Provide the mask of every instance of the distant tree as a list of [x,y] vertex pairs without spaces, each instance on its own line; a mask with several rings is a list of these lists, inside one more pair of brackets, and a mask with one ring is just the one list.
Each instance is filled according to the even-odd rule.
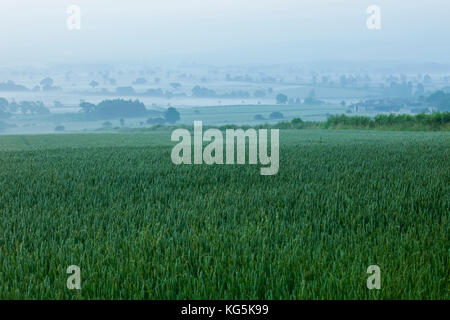
[[81,101],[80,104],[81,111],[85,113],[90,113],[94,111],[96,107],[96,105],[94,104],[83,101]]
[[174,108],[173,107],[169,107],[164,114],[164,118],[170,123],[174,123],[179,120],[180,120],[180,115],[178,111]]
[[440,90],[439,90],[430,95],[427,99],[428,102],[430,102],[434,103],[439,102],[443,100],[447,97],[447,95],[444,91]]
[[237,90],[239,91],[233,91],[229,93],[222,94],[221,97],[224,98],[231,98],[235,99],[244,98],[250,98],[250,93],[246,91],[242,90]]
[[65,131],[65,127],[63,125],[59,125],[57,126],[56,126],[54,130],[56,131],[54,132],[61,132]]
[[23,114],[48,114],[50,113],[49,109],[45,107],[45,106],[42,102],[38,101],[35,102],[31,101],[23,101],[21,102],[20,103],[20,109]]
[[27,90],[29,89],[22,85],[16,84],[13,81],[9,80],[6,82],[0,83],[0,91],[29,91]]
[[121,118],[120,121],[120,125],[123,126],[125,125],[125,121],[124,118]]
[[97,105],[93,114],[96,118],[105,119],[123,118],[130,117],[144,117],[148,115],[148,112],[144,104],[138,100],[133,101],[131,100],[116,99],[114,100],[105,100],[101,102]]
[[265,120],[267,119],[262,116],[263,115],[258,114],[254,116],[254,120],[259,120],[257,121]]
[[113,86],[115,86],[117,82],[116,79],[112,78],[109,79],[109,84]]
[[288,98],[285,94],[279,93],[276,97],[277,104],[286,104],[288,100]]
[[93,80],[93,82],[92,80],[89,84],[94,90],[98,85],[99,87],[99,83],[98,82]]
[[45,78],[40,81],[40,85],[44,87],[49,87],[53,86],[54,81],[53,80],[52,78],[48,77]]
[[217,96],[216,92],[214,90],[208,89],[204,87],[201,87],[197,85],[192,90],[192,96],[202,98],[209,97],[213,97]]
[[108,121],[105,122],[101,125],[106,128],[110,128],[114,125],[110,122]]
[[278,112],[272,112],[269,116],[270,119],[282,119],[284,117],[282,113]]
[[158,84],[160,83],[160,78],[158,77],[157,76],[154,80],[155,83]]
[[295,125],[296,125],[304,123],[304,121],[300,118],[295,118],[290,122]]
[[346,107],[346,103],[343,99],[343,101],[341,101],[340,105],[344,107],[345,105]]

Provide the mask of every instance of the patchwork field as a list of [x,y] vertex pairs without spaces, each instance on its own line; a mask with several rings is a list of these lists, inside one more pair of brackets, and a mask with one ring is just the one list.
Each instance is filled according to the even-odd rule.
[[[0,299],[341,299],[449,299],[450,203],[450,134],[443,132],[413,132],[305,130],[280,130],[280,169],[276,176],[260,176],[258,165],[173,165],[170,156],[172,145],[169,131],[134,134],[101,134],[0,136]],[[81,268],[82,290],[68,290],[66,269],[69,265],[77,265]],[[378,265],[381,269],[381,290],[368,290],[366,285],[368,265]]]

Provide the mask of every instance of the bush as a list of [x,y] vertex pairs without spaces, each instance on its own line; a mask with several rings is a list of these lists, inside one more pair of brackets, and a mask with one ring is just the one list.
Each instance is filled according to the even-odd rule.
[[450,112],[437,113],[427,114],[421,113],[413,116],[408,114],[403,114],[397,115],[393,114],[387,115],[381,114],[377,115],[372,119],[368,117],[358,116],[350,116],[342,115],[330,116],[325,123],[325,128],[335,128],[339,127],[350,128],[379,128],[413,130],[435,130],[446,129],[444,128],[450,124]]

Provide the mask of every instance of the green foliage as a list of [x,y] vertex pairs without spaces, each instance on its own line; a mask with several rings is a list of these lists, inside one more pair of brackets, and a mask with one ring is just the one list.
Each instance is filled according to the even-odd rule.
[[281,119],[283,118],[283,114],[280,112],[272,112],[269,116],[270,119]]
[[[318,299],[448,299],[448,261],[450,188],[449,137],[447,132],[408,133],[314,130],[281,130],[279,174],[269,177],[259,176],[259,166],[173,165],[170,159],[171,148],[170,131],[142,134],[96,134],[33,136],[4,136],[0,141],[0,226],[0,299]],[[81,267],[82,290],[72,292],[66,288],[66,268],[73,263]],[[382,289],[370,291],[366,288],[367,266],[378,264],[382,272]],[[296,120],[289,125],[304,123]]]
[[276,100],[277,104],[286,104],[288,100],[288,97],[284,94],[280,93],[276,96]]
[[427,102],[436,104],[439,110],[444,111],[449,111],[450,113],[450,94],[448,94],[441,90],[439,90],[432,94],[427,98]]
[[88,117],[95,119],[112,119],[126,117],[143,117],[149,114],[143,103],[138,100],[133,101],[131,100],[116,99],[112,100],[105,100],[96,105],[83,101],[79,104],[82,110]]
[[201,87],[197,85],[192,90],[192,96],[195,97],[201,98],[216,97],[217,94],[216,93],[214,90],[203,87]]
[[348,116],[344,115],[334,116],[330,116],[323,125],[324,128],[328,128],[337,129],[342,128],[375,129],[398,130],[450,130],[450,112],[437,113],[427,114],[422,113],[414,116],[406,114],[395,115],[393,114],[388,115],[380,114],[373,118],[362,116]]
[[165,118],[167,122],[172,123],[172,124],[180,120],[180,115],[178,111],[174,108],[173,107],[169,107],[164,114],[164,118]]

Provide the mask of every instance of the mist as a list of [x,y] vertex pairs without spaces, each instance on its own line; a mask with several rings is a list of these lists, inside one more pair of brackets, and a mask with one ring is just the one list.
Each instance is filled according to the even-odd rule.
[[[3,0],[0,5],[0,41],[2,45],[0,56],[2,66],[31,65],[35,66],[59,63],[118,62],[123,61],[168,63],[183,61],[220,64],[277,63],[296,63],[306,61],[330,60],[363,61],[374,60],[436,62],[448,62],[450,26],[448,3],[443,0],[422,1],[310,0],[249,0],[245,2],[234,0],[203,1],[199,0],[127,1],[96,0],[60,1]],[[382,26],[378,31],[368,30],[366,26],[367,15],[366,10],[373,3],[381,8]],[[81,30],[68,30],[66,23],[68,16],[66,10],[69,5],[77,5],[81,10]]]
[[[450,41],[450,24],[448,3],[441,0],[424,1],[308,0],[250,0],[246,1],[228,0],[107,1],[67,0],[57,1],[3,0],[0,5],[0,120],[0,130],[3,134],[110,131],[116,129],[138,130],[160,125],[190,125],[197,119],[208,125],[255,125],[300,119],[307,121],[326,121],[330,116],[342,114],[373,117],[379,114],[405,114],[430,113],[447,110],[445,94],[450,93]],[[431,95],[440,91],[443,101],[436,104]],[[172,119],[167,118],[167,112],[177,115]]]

